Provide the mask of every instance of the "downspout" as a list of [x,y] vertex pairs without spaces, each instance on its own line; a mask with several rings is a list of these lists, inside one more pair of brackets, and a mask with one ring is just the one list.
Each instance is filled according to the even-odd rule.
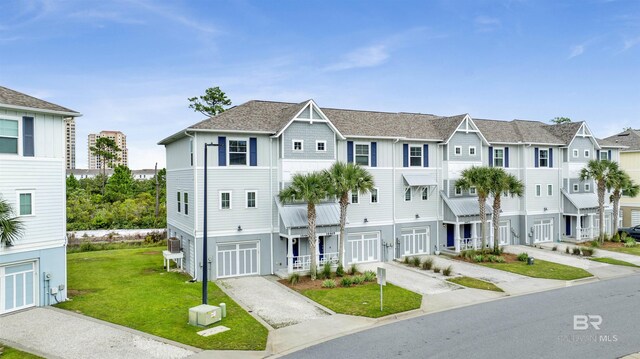
[[[529,244],[533,239],[529,239],[528,217],[527,204],[527,200],[528,196],[525,191],[524,199],[524,218],[525,216],[524,225],[524,234],[525,244]],[[524,146],[522,151],[521,158],[524,170],[524,177],[523,175],[524,183],[524,187],[526,192],[527,186],[527,166],[528,166],[526,158],[527,158],[526,149],[531,147],[531,144],[527,144],[529,145]]]
[[434,254],[439,254],[440,244],[440,225],[439,220],[444,221],[443,214],[441,216],[441,202],[442,200],[438,192],[439,184],[442,179],[442,163],[438,160],[439,152],[440,147],[436,145],[435,148],[435,154],[436,176],[436,193],[435,193],[437,205],[436,212],[436,246]]
[[395,193],[396,187],[396,164],[395,151],[396,145],[400,140],[400,138],[395,138],[397,139],[393,142],[392,149],[392,189],[393,187],[392,194],[392,204],[393,202],[392,211],[392,220],[393,225],[392,226],[393,232],[392,236],[393,250],[393,259],[395,259],[396,253],[396,240],[397,236],[396,229],[396,191]]
[[272,171],[273,161],[273,139],[271,136],[269,139],[269,190],[270,196],[269,194],[270,210],[270,222],[269,226],[270,230],[270,272],[273,276],[274,272],[274,261],[273,238],[273,223],[274,219],[273,214],[273,205],[274,207],[273,198],[273,175]]
[[197,260],[197,247],[198,249],[197,240],[197,228],[198,208],[197,201],[198,196],[197,175],[197,164],[198,166],[197,153],[198,153],[197,148],[196,137],[191,135],[186,131],[183,133],[188,137],[190,137],[193,141],[193,147],[192,145],[194,160],[193,170],[194,178],[194,198],[196,199],[194,209],[194,225],[193,232],[194,248],[193,259],[194,275],[191,281],[197,281],[197,273],[198,269]]

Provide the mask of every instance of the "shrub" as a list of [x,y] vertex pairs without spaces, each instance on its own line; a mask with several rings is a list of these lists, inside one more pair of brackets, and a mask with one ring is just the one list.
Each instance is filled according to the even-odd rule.
[[637,244],[633,238],[630,238],[625,241],[624,247],[629,247],[627,248],[635,247]]
[[365,282],[365,278],[364,275],[357,275],[352,277],[352,282],[354,285],[358,285],[363,283]]
[[575,255],[580,255],[581,253],[580,248],[576,247],[574,247],[572,251],[572,254]]
[[364,274],[364,278],[365,282],[370,282],[375,281],[376,277],[376,273],[372,271],[366,271]]
[[343,277],[340,282],[341,286],[344,287],[350,287],[353,283],[353,281],[351,277]]
[[343,277],[345,274],[344,268],[342,264],[339,264],[336,270],[336,276],[339,277]]
[[621,236],[620,239],[622,242],[626,242],[628,235],[628,233],[626,232],[621,232]]
[[462,251],[457,255],[462,258],[467,258],[467,250],[464,250]]
[[411,264],[410,263],[410,258],[407,256],[406,255],[403,259],[403,263],[407,265]]
[[565,249],[565,253],[568,254],[570,254],[570,248],[567,246]]
[[357,274],[358,273],[358,269],[356,264],[355,263],[351,265],[350,270],[350,274],[353,275]]
[[600,247],[600,243],[596,240],[592,241],[591,240],[590,245],[591,247],[596,248]]
[[331,279],[327,279],[322,282],[322,287],[325,288],[334,288],[336,287],[336,283],[335,280]]
[[81,252],[90,251],[94,251],[98,249],[92,242],[86,241],[80,245],[80,250]]
[[422,262],[421,266],[423,270],[430,270],[433,266],[433,260],[432,258],[428,258],[423,262]]
[[300,275],[298,273],[294,273],[289,276],[289,282],[291,285],[295,285],[295,284],[299,283],[300,279]]
[[555,245],[552,247],[552,251],[557,251],[558,249],[558,247],[559,246]]
[[321,274],[322,279],[330,279],[331,277],[331,264],[328,262],[326,262],[323,266],[323,268]]
[[411,262],[413,266],[418,267],[420,267],[421,261],[419,257],[413,257]]
[[522,253],[520,253],[517,257],[518,261],[525,262],[526,262],[529,256],[528,257],[528,253],[524,252]]
[[616,243],[620,243],[621,239],[620,238],[620,234],[618,233],[616,233],[611,239],[612,242]]
[[441,269],[437,266],[434,266],[433,269],[434,273],[440,273]]
[[483,262],[483,256],[481,255],[476,255],[473,257],[473,261],[476,262]]
[[592,248],[582,247],[581,250],[583,256],[592,256],[594,252],[594,249]]
[[505,258],[500,256],[501,257],[497,257],[496,259],[496,263],[504,263],[506,262]]
[[443,275],[448,276],[450,276],[452,272],[452,267],[450,264],[447,268],[443,269]]
[[605,233],[603,237],[603,241],[606,242],[610,241],[610,239],[609,235]]
[[492,251],[491,253],[492,253],[497,256],[501,255],[503,253],[503,249],[500,247],[496,248],[498,249]]
[[497,257],[494,255],[489,255],[487,258],[489,262],[493,263],[496,262]]

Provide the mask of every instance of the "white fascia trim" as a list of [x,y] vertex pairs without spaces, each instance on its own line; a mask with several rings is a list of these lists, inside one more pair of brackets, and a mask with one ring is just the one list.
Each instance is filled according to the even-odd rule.
[[65,240],[63,235],[63,239],[50,241],[45,241],[30,243],[23,244],[17,243],[9,247],[5,246],[0,247],[0,254],[4,255],[5,254],[23,253],[24,252],[40,250],[56,248],[65,246]]
[[188,128],[177,132],[172,135],[165,138],[158,142],[157,145],[167,145],[181,138],[186,137],[188,132],[195,133],[225,133],[248,134],[254,134],[273,135],[273,131],[257,131],[235,130],[207,129],[198,129]]
[[66,116],[71,117],[81,117],[82,115],[81,113],[64,111],[50,110],[36,108],[24,106],[11,105],[7,104],[0,104],[0,108],[5,108],[24,111],[29,112],[41,113],[46,114],[53,114]]
[[[294,121],[299,120],[305,120],[303,119],[298,119],[298,117],[302,111],[306,108],[311,104],[313,108],[310,110],[316,109],[317,111],[326,122],[329,127],[334,131],[334,133],[338,135],[340,139],[345,140],[346,138],[333,124],[328,118],[322,111],[318,105],[311,99],[303,106],[301,108],[286,125],[281,128],[273,137],[278,137],[283,134],[283,133]],[[322,120],[316,120],[308,119],[309,122],[316,121],[322,122]]]
[[[208,231],[207,235],[208,239],[215,237],[230,236],[239,236],[252,235],[263,234],[267,235],[271,233],[269,228],[261,228],[257,229],[244,229],[241,231],[237,231],[237,229],[230,230],[216,231]],[[254,237],[249,240],[239,240],[240,243],[258,242]],[[203,235],[203,231],[197,231],[196,234],[198,238],[202,239]],[[239,243],[237,242],[226,242],[222,243],[217,244],[224,244]]]

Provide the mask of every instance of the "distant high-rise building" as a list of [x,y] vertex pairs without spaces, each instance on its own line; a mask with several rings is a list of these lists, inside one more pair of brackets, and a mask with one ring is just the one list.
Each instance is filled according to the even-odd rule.
[[75,118],[71,117],[64,120],[65,128],[65,155],[66,169],[75,169],[76,157],[76,150],[75,143],[76,145],[75,126]]
[[113,167],[120,165],[128,166],[128,151],[126,145],[126,137],[121,131],[102,131],[98,134],[89,134],[88,139],[88,159],[89,169],[101,169],[103,165],[102,159],[92,153],[91,147],[95,146],[97,138],[105,137],[113,139],[120,150],[116,152],[117,158],[113,162]]

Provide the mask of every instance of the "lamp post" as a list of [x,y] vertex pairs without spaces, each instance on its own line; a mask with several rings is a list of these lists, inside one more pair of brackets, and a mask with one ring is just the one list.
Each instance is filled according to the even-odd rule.
[[208,304],[208,266],[207,243],[207,204],[208,200],[207,193],[207,174],[208,170],[207,161],[207,150],[208,146],[219,146],[219,144],[209,143],[204,143],[204,188],[203,217],[204,215],[203,224],[203,251],[202,249],[203,257],[203,264],[202,279],[203,283],[202,288],[202,304]]

